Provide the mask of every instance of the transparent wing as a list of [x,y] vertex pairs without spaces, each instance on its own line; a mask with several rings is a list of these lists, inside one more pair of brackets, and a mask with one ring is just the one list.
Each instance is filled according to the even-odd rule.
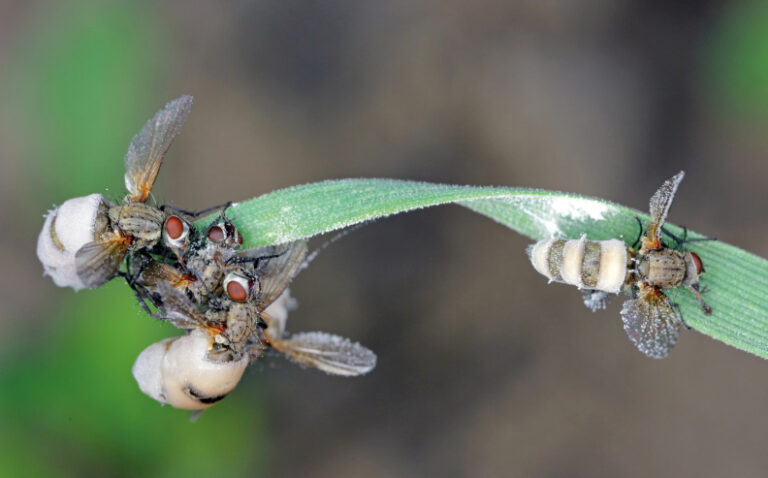
[[91,242],[84,245],[75,253],[75,263],[78,277],[80,278],[87,288],[96,288],[102,285],[114,277],[127,251],[130,241],[120,236],[116,236],[108,240]]
[[375,367],[377,359],[375,353],[365,347],[346,338],[322,332],[307,332],[293,335],[290,339],[272,341],[272,347],[282,353],[290,360],[301,365],[318,369],[332,375],[349,376],[356,376],[368,373]]
[[681,321],[670,305],[668,299],[662,293],[658,292],[638,299],[629,300],[624,303],[621,314],[625,330],[630,339],[640,351],[650,357],[659,359],[666,357],[678,340]]
[[[303,266],[308,250],[306,241],[301,240],[283,245],[260,248],[247,251],[248,257],[261,257],[276,256],[259,263],[256,273],[259,278],[261,286],[261,292],[254,300],[257,310],[261,312],[276,300],[290,284]],[[244,257],[241,253],[236,257]]]
[[175,288],[167,282],[161,281],[157,286],[163,306],[164,312],[164,318],[177,327],[186,330],[198,328],[206,329],[210,328],[208,322],[184,293]]
[[654,240],[658,238],[659,231],[665,222],[667,217],[668,212],[678,187],[684,176],[684,172],[680,171],[679,173],[664,182],[660,188],[654,194],[650,200],[650,209],[651,221],[646,235],[649,239]]
[[170,102],[145,124],[141,130],[132,140],[125,158],[125,184],[133,202],[144,202],[147,198],[159,171],[164,156],[186,120],[191,108],[192,102],[192,96],[183,96]]
[[152,260],[143,266],[137,280],[140,285],[147,287],[156,287],[162,282],[168,282],[174,287],[180,287],[188,284],[194,278],[186,274],[176,267],[163,263]]

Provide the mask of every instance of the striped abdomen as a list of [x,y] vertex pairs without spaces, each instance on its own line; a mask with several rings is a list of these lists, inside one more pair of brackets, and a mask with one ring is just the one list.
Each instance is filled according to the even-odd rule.
[[581,289],[591,289],[614,293],[620,292],[627,278],[629,258],[627,248],[623,241],[615,239],[603,241],[589,241],[584,236],[577,240],[563,240],[555,239],[540,241],[529,248],[528,252],[532,263],[535,269],[552,281],[560,282],[577,286]]

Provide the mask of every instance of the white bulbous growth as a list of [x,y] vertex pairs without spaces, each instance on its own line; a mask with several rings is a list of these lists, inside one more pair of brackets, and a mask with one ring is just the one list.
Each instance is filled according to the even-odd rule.
[[269,318],[268,323],[269,326],[267,330],[272,338],[280,338],[284,335],[289,311],[294,310],[297,306],[297,302],[290,294],[290,289],[286,289],[276,300],[265,309],[263,313]]
[[76,290],[86,287],[78,276],[75,261],[75,254],[82,246],[95,240],[94,229],[101,204],[105,201],[99,193],[67,200],[62,205],[48,213],[37,243],[37,255],[44,267],[44,274],[49,275],[59,287],[71,287]]
[[239,361],[221,362],[210,360],[207,356],[212,342],[211,337],[201,330],[194,330],[188,335],[167,339],[154,344],[142,351],[131,370],[142,392],[163,404],[169,404],[175,408],[193,410],[201,410],[209,407],[223,398],[235,388],[249,362],[247,353]]

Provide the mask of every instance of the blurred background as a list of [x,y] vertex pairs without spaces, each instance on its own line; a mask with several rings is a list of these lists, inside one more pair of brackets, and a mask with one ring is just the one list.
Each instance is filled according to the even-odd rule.
[[144,315],[120,280],[94,291],[59,290],[42,272],[34,248],[45,211],[69,198],[99,192],[117,200],[123,196],[123,157],[132,136],[166,101],[186,93],[196,96],[193,112],[165,162],[154,191],[158,201],[192,209],[253,197],[281,187],[332,178],[387,177],[464,184],[538,187],[593,195],[641,209],[661,182],[682,168],[687,172],[671,213],[671,220],[766,257],[768,197],[768,5],[765,1],[640,2],[624,0],[282,1],[189,2],[0,0],[0,203],[4,233],[0,238],[0,476],[362,476],[371,477],[472,476],[764,476],[768,465],[768,363],[694,332],[684,333],[674,353],[661,362],[645,358],[627,341],[619,318],[620,300],[598,313],[587,312],[574,288],[551,284],[531,269],[524,252],[529,240],[454,205],[425,210],[369,224],[325,250],[291,288],[300,305],[289,320],[289,330],[326,330],[356,339],[379,353],[379,367],[363,378],[341,380],[275,359],[252,366],[235,393],[191,423],[186,412],[161,406],[140,392],[129,370],[138,353],[149,344],[179,332]]

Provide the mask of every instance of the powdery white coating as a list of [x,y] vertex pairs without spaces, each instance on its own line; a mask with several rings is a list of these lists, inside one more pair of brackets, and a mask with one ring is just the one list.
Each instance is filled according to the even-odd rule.
[[583,287],[582,280],[582,265],[586,241],[586,235],[584,235],[578,240],[572,240],[565,243],[563,250],[563,259],[560,272],[564,282],[574,285],[581,289]]
[[[100,193],[87,196],[70,199],[47,214],[45,221],[37,242],[37,255],[44,268],[44,274],[49,275],[57,286],[64,287],[71,287],[76,290],[86,287],[77,274],[75,259],[75,254],[82,246],[94,240],[94,228],[100,204],[104,201]],[[54,230],[59,243],[58,245],[50,233]]]
[[[557,274],[553,275],[550,270],[550,254],[554,239],[540,241],[529,247],[527,251],[535,269],[551,281],[556,280],[560,282],[577,286],[580,290],[586,287],[612,293],[619,293],[626,280],[628,255],[627,249],[623,241],[616,239],[601,241],[588,241],[585,234],[580,239],[564,241],[559,263],[555,265],[557,269]],[[594,287],[584,285],[582,274],[584,270],[584,256],[587,242],[600,245],[600,267],[597,273],[597,281]]]
[[596,289],[613,293],[619,293],[625,281],[627,270],[627,248],[623,241],[616,239],[600,241],[601,247],[600,267]]
[[506,201],[515,205],[538,223],[545,237],[559,237],[563,235],[559,225],[564,218],[579,221],[589,220],[596,221],[604,220],[610,211],[610,205],[595,199],[568,196],[538,197],[536,207],[531,207],[532,200],[528,198],[516,198]]
[[171,343],[178,339],[178,337],[173,338],[168,338],[149,346],[140,353],[132,368],[132,373],[138,384],[141,391],[147,395],[163,404],[168,403],[163,391],[163,387],[161,367],[159,366]]
[[554,240],[543,240],[545,241],[540,241],[528,248],[528,253],[532,263],[537,272],[552,280],[552,276],[550,273],[548,265],[548,258],[547,258],[549,250]]
[[583,301],[586,307],[595,312],[598,310],[606,308],[606,303],[609,296],[609,292],[594,290],[588,290],[583,296]]
[[550,208],[559,216],[563,216],[579,220],[587,219],[588,218],[597,221],[603,220],[609,209],[608,205],[592,199],[573,197],[553,197],[548,199]]
[[221,362],[209,360],[207,356],[212,340],[206,333],[200,330],[194,330],[188,335],[172,339],[166,339],[150,346],[139,355],[132,369],[133,374],[143,392],[163,404],[169,404],[177,409],[200,410],[209,407],[232,391],[240,380],[249,360],[246,353],[239,361]]

